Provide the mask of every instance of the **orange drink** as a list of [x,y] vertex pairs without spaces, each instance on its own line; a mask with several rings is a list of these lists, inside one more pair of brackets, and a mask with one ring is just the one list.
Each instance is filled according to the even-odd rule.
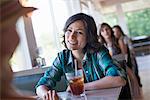
[[75,95],[79,95],[83,93],[84,91],[84,81],[83,77],[77,77],[75,78],[71,80],[70,80],[69,84],[71,89],[72,94]]
[[69,83],[70,88],[73,95],[80,96],[82,94],[84,94],[84,78],[82,69],[78,70],[77,69],[77,74],[74,73],[76,72],[66,73],[66,77]]

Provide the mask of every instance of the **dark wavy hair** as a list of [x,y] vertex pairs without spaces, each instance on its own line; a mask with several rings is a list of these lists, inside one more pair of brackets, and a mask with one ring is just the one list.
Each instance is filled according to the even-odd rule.
[[92,53],[99,50],[101,46],[101,45],[98,41],[97,29],[96,24],[93,18],[93,17],[90,16],[86,14],[82,13],[78,13],[74,15],[70,17],[69,17],[65,24],[63,31],[64,31],[63,40],[62,42],[67,49],[67,47],[65,41],[65,33],[70,24],[74,23],[74,22],[79,20],[83,21],[83,22],[85,26],[86,39],[87,43],[85,47],[83,49],[84,54],[86,52],[90,52]]
[[99,36],[101,40],[102,43],[106,43],[106,42],[102,35],[101,34],[102,29],[106,26],[111,30],[111,37],[113,41],[116,41],[115,38],[114,34],[112,33],[114,33],[110,25],[106,23],[102,23],[100,26],[99,32]]
[[106,23],[102,23],[100,27],[99,33],[99,37],[101,40],[99,41],[103,44],[106,44],[106,42],[102,35],[101,34],[102,29],[106,26],[109,27],[110,31],[111,29],[111,34],[112,42],[117,48],[118,46],[118,41],[115,37],[113,33],[114,33],[110,25]]
[[119,30],[123,36],[126,36],[123,31],[121,27],[118,25],[116,25],[112,27],[112,29],[115,28],[119,29]]

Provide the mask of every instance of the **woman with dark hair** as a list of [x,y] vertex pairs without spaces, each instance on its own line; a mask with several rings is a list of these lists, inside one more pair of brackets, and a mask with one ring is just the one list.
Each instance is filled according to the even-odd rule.
[[[120,42],[120,44],[124,44],[126,45],[122,45],[123,50],[124,49],[128,49],[125,51],[127,51],[128,57],[127,62],[128,66],[131,66],[131,68],[136,76],[138,80],[139,86],[142,87],[142,85],[140,79],[138,68],[138,66],[135,58],[135,54],[134,50],[132,46],[132,42],[130,38],[126,35],[124,33],[122,29],[119,25],[114,25],[116,26],[113,26],[114,35],[117,39],[119,44]],[[124,47],[125,46],[127,47]]]
[[[108,48],[110,55],[113,57],[120,54],[124,54],[123,53],[120,48],[116,38],[115,39],[114,33],[110,25],[106,23],[102,23],[100,26],[99,33],[100,42],[105,45],[106,48]],[[122,99],[131,99],[131,92],[129,79],[128,78],[126,85],[122,88],[119,98],[119,100]],[[125,68],[126,64],[124,60],[122,61],[119,60],[119,59],[115,59],[120,63],[121,67],[125,69],[127,73],[127,75],[132,76],[132,74],[131,70],[127,67],[126,66]]]
[[128,66],[132,67],[130,68],[133,69],[132,66],[133,66],[132,63],[130,52],[130,50],[133,51],[130,39],[126,36],[128,35],[125,35],[123,31],[119,25],[114,25],[116,26],[112,26],[114,27],[112,28],[114,32],[113,35],[114,33],[115,38],[116,38],[118,43],[120,46],[120,48],[124,50],[125,52],[126,50],[127,58],[127,62]]
[[113,33],[113,31],[109,24],[105,23],[103,23],[100,25],[99,34],[99,39],[101,43],[105,45],[108,49],[111,56],[121,53],[122,53],[120,48],[119,47],[119,46],[115,37]]
[[127,54],[125,48],[122,48],[123,45],[126,45],[122,43],[122,44],[119,43],[117,37],[116,39],[113,31],[111,27],[106,23],[102,23],[99,31],[99,35],[102,43],[107,47],[110,53],[113,58],[118,55],[121,54],[123,54],[125,59],[120,61],[120,59],[123,59],[121,58],[120,58],[116,60],[120,63],[121,67],[123,67],[126,71],[127,74],[129,78],[127,81],[127,84],[122,88],[119,99],[130,99],[134,96],[138,94],[139,94],[139,88],[137,86],[137,79],[132,70],[131,71],[131,67],[127,65],[126,60],[127,60],[127,56],[126,56]]
[[60,81],[62,75],[65,75],[65,73],[69,72],[74,70],[74,59],[76,59],[78,68],[82,69],[84,73],[84,77],[85,85],[84,83],[85,90],[89,90],[107,88],[122,86],[124,86],[126,82],[126,77],[125,72],[117,67],[113,62],[109,54],[107,49],[98,42],[97,30],[96,25],[94,19],[90,16],[83,13],[79,13],[72,16],[67,20],[63,32],[64,30],[63,42],[66,48],[66,49],[60,52],[54,61],[52,66],[47,70],[42,78],[41,78],[36,86],[36,92],[38,96],[43,98],[44,99],[49,99],[55,95],[56,93],[53,89],[55,86],[57,81]]

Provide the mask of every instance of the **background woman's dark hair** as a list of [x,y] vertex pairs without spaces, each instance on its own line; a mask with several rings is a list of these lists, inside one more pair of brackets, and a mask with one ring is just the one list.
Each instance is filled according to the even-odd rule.
[[115,37],[113,33],[114,33],[110,25],[106,23],[102,23],[100,26],[99,34],[99,38],[102,40],[100,40],[102,44],[106,44],[106,42],[102,35],[101,34],[102,29],[106,26],[110,28],[109,29],[111,30],[111,36],[113,44],[117,47],[118,47],[118,41]]
[[99,50],[101,45],[98,41],[97,29],[96,24],[93,18],[93,17],[90,16],[86,14],[82,13],[77,13],[79,14],[76,14],[70,17],[69,18],[66,22],[63,30],[64,31],[63,40],[62,42],[67,49],[67,47],[65,41],[65,33],[70,24],[74,23],[75,21],[79,20],[83,21],[83,22],[85,26],[86,37],[87,43],[83,50],[84,54],[86,52],[94,52],[98,50]]
[[102,23],[100,26],[99,33],[99,37],[100,35],[101,41],[102,43],[106,43],[106,42],[102,35],[101,34],[102,29],[106,26],[111,30],[111,36],[114,42],[115,38],[115,37],[113,33],[114,33],[110,25],[106,23]]
[[124,37],[125,35],[122,29],[119,25],[115,25],[115,26],[112,27],[115,28],[119,29],[119,30]]

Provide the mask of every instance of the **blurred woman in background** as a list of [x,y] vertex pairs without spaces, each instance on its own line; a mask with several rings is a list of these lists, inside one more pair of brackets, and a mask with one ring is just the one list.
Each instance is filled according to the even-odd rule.
[[124,87],[123,88],[120,95],[120,99],[130,99],[136,95],[136,97],[140,94],[139,91],[137,79],[132,70],[131,69],[132,67],[127,65],[126,60],[127,62],[127,48],[123,41],[123,40],[118,41],[117,37],[116,39],[114,33],[110,25],[106,23],[102,23],[100,27],[99,32],[100,42],[101,42],[107,47],[109,51],[111,56],[113,57],[120,54],[124,55],[124,57],[125,59],[121,61],[119,60],[121,59],[117,59],[118,63],[119,62],[121,66],[122,67],[126,70],[128,77],[129,75],[129,80],[127,82],[126,86]]
[[135,52],[133,47],[132,46],[132,42],[130,38],[126,35],[125,35],[123,31],[119,25],[114,25],[116,26],[113,26],[114,35],[120,45],[121,45],[120,48],[125,49],[126,49],[128,55],[127,62],[128,66],[131,66],[131,68],[136,76],[140,87],[142,87],[142,85],[140,79],[138,68],[137,62],[135,58]]
[[102,23],[100,26],[99,33],[99,41],[106,46],[109,51],[109,52],[111,56],[116,55],[121,53],[125,54],[127,53],[123,50],[121,50],[113,33],[113,31],[111,27],[109,27],[111,26],[106,23]]

